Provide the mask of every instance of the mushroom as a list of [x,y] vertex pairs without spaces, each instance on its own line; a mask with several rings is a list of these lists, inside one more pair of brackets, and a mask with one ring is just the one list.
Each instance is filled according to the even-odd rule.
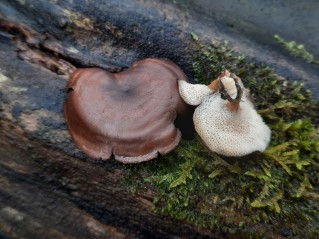
[[198,84],[191,84],[184,81],[179,81],[179,91],[181,96],[186,103],[192,105],[199,105],[195,110],[193,117],[196,131],[210,150],[224,156],[235,157],[240,157],[258,151],[264,151],[269,144],[271,132],[268,126],[264,123],[262,118],[256,111],[249,95],[249,91],[245,88],[240,78],[226,70],[215,80],[209,86]]
[[113,153],[116,160],[126,163],[136,163],[149,160],[157,157],[159,153],[163,155],[174,149],[180,141],[181,133],[174,125],[174,121],[177,115],[185,112],[188,106],[183,101],[178,92],[178,80],[186,81],[186,77],[179,67],[169,60],[147,59],[134,63],[131,68],[118,73],[112,73],[96,68],[78,69],[71,76],[68,84],[69,94],[65,102],[64,109],[65,118],[72,137],[78,148],[91,157],[98,159],[109,159]]

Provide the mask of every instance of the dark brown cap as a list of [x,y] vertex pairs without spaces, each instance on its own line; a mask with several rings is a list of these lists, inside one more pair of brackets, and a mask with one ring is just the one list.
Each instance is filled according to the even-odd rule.
[[152,159],[158,156],[158,153],[165,154],[174,149],[180,141],[181,133],[174,125],[177,114],[181,114],[186,111],[187,107],[178,93],[178,80],[186,80],[185,75],[177,65],[170,61],[157,59],[147,59],[134,63],[132,67],[119,73],[110,73],[104,70],[96,68],[78,69],[72,74],[68,84],[69,94],[64,106],[64,114],[72,137],[79,149],[91,157],[98,159],[108,159],[113,153],[116,160],[126,163],[136,163]]

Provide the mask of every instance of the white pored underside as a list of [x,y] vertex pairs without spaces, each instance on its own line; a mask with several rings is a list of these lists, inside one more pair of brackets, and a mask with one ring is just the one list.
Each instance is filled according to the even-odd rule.
[[187,104],[195,106],[200,104],[204,98],[205,98],[211,94],[213,93],[206,85],[200,84],[192,84],[185,82],[187,81],[180,80],[178,81],[179,87],[179,92],[182,98]]
[[[205,85],[192,85],[188,83],[179,83],[179,90],[186,103],[194,105],[199,105],[196,109],[193,117],[195,128],[197,132],[211,151],[215,152],[222,155],[238,157],[246,155],[256,151],[264,151],[268,145],[270,140],[271,132],[268,126],[264,123],[262,118],[256,111],[247,94],[248,91],[244,89],[244,92],[240,104],[239,110],[234,112],[230,111],[226,106],[228,101],[222,99],[219,92],[214,93]],[[223,77],[222,80],[226,91],[233,99],[236,98],[237,92],[234,80],[228,77]]]
[[228,110],[225,105],[226,101],[220,98],[219,92],[204,100],[201,105],[196,108],[193,118],[196,130],[210,150],[219,154],[227,156],[233,156],[238,157],[246,155],[256,151],[264,151],[269,144],[271,132],[267,125],[263,121],[260,115],[255,110],[250,102],[242,102],[238,111],[234,112]]

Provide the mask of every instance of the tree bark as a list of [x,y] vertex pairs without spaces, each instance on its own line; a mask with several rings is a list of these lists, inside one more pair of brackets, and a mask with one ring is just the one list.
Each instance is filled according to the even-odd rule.
[[[3,0],[0,4],[0,135],[0,237],[9,238],[184,238],[221,237],[211,231],[205,230],[174,219],[154,214],[152,210],[152,201],[156,192],[150,187],[142,195],[129,193],[123,184],[123,172],[115,161],[93,161],[77,150],[70,138],[63,116],[63,102],[66,95],[64,90],[70,73],[79,67],[98,67],[115,72],[130,66],[134,61],[148,57],[168,58],[180,66],[192,80],[192,55],[195,49],[189,33],[194,30],[204,39],[229,39],[239,51],[248,55],[257,55],[256,60],[272,65],[276,62],[278,54],[253,43],[248,39],[235,41],[232,34],[228,35],[215,25],[200,19],[195,13],[182,11],[172,4],[159,1],[99,1],[39,1]],[[314,79],[308,84],[313,87],[319,80],[315,70],[290,61],[284,58],[277,67],[293,78]]]

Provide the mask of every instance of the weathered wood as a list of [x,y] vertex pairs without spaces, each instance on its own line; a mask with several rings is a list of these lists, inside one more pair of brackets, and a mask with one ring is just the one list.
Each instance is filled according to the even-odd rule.
[[[90,237],[99,238],[112,237],[116,238],[131,237],[142,238],[146,237],[159,238],[165,235],[186,237],[188,235],[198,236],[201,234],[180,221],[178,228],[171,228],[175,221],[152,214],[151,203],[154,192],[150,189],[150,196],[142,196],[128,194],[123,185],[123,172],[117,169],[118,164],[112,161],[91,161],[78,152],[71,141],[62,116],[62,106],[65,94],[64,92],[65,80],[48,71],[24,61],[19,60],[12,45],[1,43],[1,59],[7,58],[0,61],[1,75],[1,99],[2,103],[0,152],[1,190],[0,229],[6,235],[14,237],[39,238],[47,237],[68,238],[85,238]],[[31,139],[36,138],[51,145],[51,148]],[[79,158],[72,157],[73,154]]]
[[[226,23],[218,22],[212,18],[206,17],[200,12],[196,12],[189,9],[179,9],[177,5],[163,1],[131,1],[127,0],[119,1],[113,0],[102,3],[88,0],[68,1],[35,1],[3,0],[0,4],[0,18],[16,25],[21,25],[25,27],[22,32],[17,29],[10,30],[21,38],[34,50],[40,50],[57,56],[61,59],[78,67],[96,66],[112,71],[116,71],[129,66],[135,61],[149,57],[168,58],[183,68],[187,75],[192,78],[192,68],[194,48],[190,33],[195,32],[204,41],[217,43],[226,40],[240,53],[259,62],[272,66],[282,74],[296,80],[304,79],[319,97],[318,85],[319,79],[317,65],[306,64],[300,60],[281,54],[269,46],[258,44],[254,38],[248,39],[226,27]],[[20,51],[25,51],[24,46],[19,46]],[[53,67],[53,71],[60,71]]]
[[[142,196],[129,194],[123,187],[123,173],[117,168],[117,164],[111,161],[103,162],[76,159],[52,148],[30,139],[24,135],[22,130],[11,124],[1,122],[0,159],[0,182],[1,186],[0,203],[0,231],[5,235],[15,238],[108,238],[143,238],[184,237],[190,236],[195,237],[200,237],[201,233],[182,222],[177,222],[171,219],[154,215],[151,209],[151,201],[154,193],[150,188],[148,194]],[[177,228],[171,226],[178,223]]]
[[97,1],[24,1],[2,0],[0,6],[0,154],[0,237],[17,238],[181,238],[220,237],[212,232],[197,228],[186,223],[154,214],[152,210],[152,202],[155,192],[151,187],[141,195],[128,193],[123,184],[123,172],[115,161],[97,161],[91,160],[77,150],[70,138],[63,117],[63,102],[66,95],[64,90],[68,76],[75,68],[97,66],[115,72],[131,65],[134,61],[148,57],[163,57],[175,61],[192,79],[192,53],[194,49],[189,32],[194,31],[205,39],[230,40],[236,49],[249,56],[273,66],[294,79],[313,79],[308,83],[314,90],[319,81],[317,70],[311,66],[305,66],[282,56],[282,60],[277,64],[278,54],[237,35],[227,34],[211,22],[201,19],[199,15],[179,10],[176,6],[158,1]]

